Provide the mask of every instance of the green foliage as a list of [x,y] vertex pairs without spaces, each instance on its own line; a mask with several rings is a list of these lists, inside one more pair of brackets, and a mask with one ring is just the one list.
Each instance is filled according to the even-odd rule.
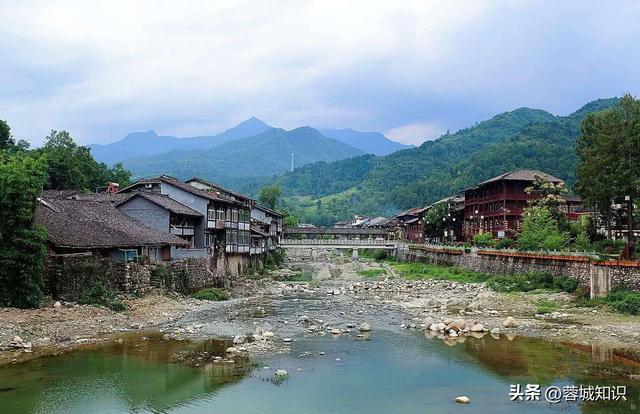
[[231,297],[230,293],[226,290],[217,288],[206,288],[192,294],[191,297],[196,299],[214,301],[225,301],[230,299]]
[[25,308],[40,306],[43,294],[43,280],[46,233],[44,229],[35,225],[35,216],[39,197],[45,177],[43,160],[39,157],[24,153],[5,154],[0,150],[0,305]]
[[566,243],[566,237],[559,231],[557,221],[552,217],[548,207],[530,207],[525,210],[522,231],[517,240],[517,248],[520,250],[560,250],[564,248]]
[[610,306],[617,311],[623,313],[634,315],[640,315],[640,292],[628,290],[620,289],[611,292],[610,294],[605,297],[600,299],[602,303],[604,303]]
[[284,252],[280,250],[275,250],[267,253],[265,257],[264,267],[268,270],[274,270],[280,267],[284,260]]
[[547,290],[562,291],[570,293],[575,291],[578,285],[578,280],[565,276],[554,276],[547,273],[530,272],[522,275],[503,275],[493,276],[487,281],[487,285],[494,290],[502,292],[528,292],[538,290]]
[[386,270],[381,268],[375,268],[371,269],[361,270],[357,272],[360,275],[366,277],[371,277],[371,278],[386,274]]
[[483,233],[479,233],[475,235],[474,235],[473,239],[474,245],[481,247],[490,247],[495,245],[495,242],[490,232],[485,232]]
[[46,189],[69,189],[95,191],[97,187],[106,186],[110,181],[125,185],[129,183],[131,175],[120,163],[109,169],[106,164],[95,161],[90,152],[89,148],[77,145],[67,131],[57,131],[53,130],[50,135],[45,138],[45,145],[36,151],[44,155],[47,161],[47,178]]
[[537,309],[536,313],[539,314],[547,314],[552,312],[556,310],[557,308],[557,304],[546,299],[542,300],[537,303]]
[[617,106],[608,110],[586,116],[582,124],[581,135],[576,144],[576,150],[579,160],[576,171],[578,176],[577,189],[587,204],[598,208],[606,220],[610,222],[612,215],[610,204],[614,202],[621,203],[626,195],[631,197],[631,206],[638,195],[640,188],[640,144],[640,101],[627,94],[622,98]]
[[575,250],[580,251],[591,251],[593,250],[593,246],[590,241],[588,235],[585,231],[581,231],[576,237],[574,246]]
[[104,306],[114,311],[118,312],[123,311],[128,309],[124,303],[116,295],[114,290],[106,286],[104,280],[94,279],[91,285],[78,292],[78,302],[82,304],[88,304]]
[[282,193],[280,187],[277,185],[268,185],[270,186],[265,186],[261,188],[258,198],[259,202],[268,208],[275,209],[279,199]]
[[[498,115],[491,119],[452,134],[444,135],[437,140],[425,142],[421,147],[395,152],[384,157],[364,156],[328,163],[315,163],[275,178],[273,182],[281,185],[287,205],[304,221],[325,225],[360,214],[389,216],[407,208],[429,204],[484,180],[505,172],[522,168],[538,169],[562,178],[570,185],[575,181],[574,172],[578,157],[574,150],[576,139],[580,133],[580,123],[587,113],[613,107],[618,99],[596,100],[568,117],[557,117],[544,111],[522,108]],[[317,206],[317,199],[322,200],[321,207]]]
[[10,132],[10,126],[4,121],[0,119],[0,150],[5,150],[9,149],[15,145],[15,141],[12,136]]
[[593,246],[598,253],[618,255],[621,254],[625,245],[625,241],[621,240],[603,239],[593,243]]
[[442,237],[442,236],[447,228],[447,223],[444,219],[447,217],[448,209],[447,203],[438,203],[428,210],[424,218],[424,234],[426,238]]
[[495,244],[494,247],[498,249],[508,249],[513,248],[516,246],[516,242],[512,239],[506,238],[498,240]]

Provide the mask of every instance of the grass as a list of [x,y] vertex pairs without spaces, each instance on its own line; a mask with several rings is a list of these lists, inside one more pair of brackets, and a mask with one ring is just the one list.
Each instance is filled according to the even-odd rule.
[[501,292],[522,292],[545,291],[562,291],[570,293],[575,291],[578,286],[577,280],[564,276],[553,276],[549,274],[532,272],[520,275],[490,275],[458,267],[416,262],[402,262],[386,259],[385,262],[392,266],[395,271],[403,277],[410,280],[432,279],[447,280],[468,283],[480,283],[485,282],[491,289]]
[[552,312],[556,310],[557,308],[557,304],[548,300],[544,299],[546,300],[542,300],[537,303],[537,309],[536,313],[541,314],[547,314]]
[[94,283],[88,288],[81,291],[78,296],[78,302],[81,304],[88,304],[104,306],[116,312],[126,311],[128,308],[121,299],[117,297],[114,290],[105,286],[104,284],[98,281],[94,281]]
[[377,268],[373,268],[375,269],[371,269],[361,270],[357,272],[360,275],[366,277],[376,277],[382,275],[386,273],[386,269]]
[[228,291],[223,289],[215,288],[205,288],[191,295],[192,298],[203,300],[218,301],[222,301],[229,300],[231,297]]
[[636,315],[640,315],[640,292],[623,289],[619,289],[611,292],[605,297],[596,300],[607,305],[614,309],[618,312],[627,314]]

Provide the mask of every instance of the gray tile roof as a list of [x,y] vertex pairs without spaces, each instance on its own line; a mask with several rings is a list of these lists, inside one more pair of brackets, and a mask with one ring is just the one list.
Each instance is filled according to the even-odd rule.
[[546,180],[551,182],[556,183],[562,182],[562,180],[556,177],[546,173],[536,170],[518,170],[499,175],[488,180],[482,182],[477,185],[482,185],[488,183],[496,181],[506,180],[525,181],[534,181],[535,176],[538,176]]
[[141,197],[173,213],[183,215],[197,217],[203,217],[203,214],[173,199],[166,195],[148,192],[134,192],[136,193],[124,194],[129,196],[125,199],[115,203],[116,208],[121,205],[136,197]]
[[149,245],[188,245],[186,241],[176,236],[149,228],[121,212],[111,203],[94,201],[51,198],[42,198],[37,211],[37,223],[45,227],[48,232],[48,241],[59,247],[83,249],[100,248],[118,248],[135,247]]

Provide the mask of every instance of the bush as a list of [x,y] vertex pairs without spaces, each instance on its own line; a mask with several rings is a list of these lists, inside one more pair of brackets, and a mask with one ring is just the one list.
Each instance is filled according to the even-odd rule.
[[556,310],[557,306],[556,304],[548,300],[543,300],[538,302],[537,307],[537,313],[540,314],[545,314],[550,313]]
[[127,309],[126,305],[118,298],[117,298],[114,290],[107,287],[100,281],[96,280],[90,287],[84,289],[78,293],[78,302],[82,304],[87,304],[104,306],[117,312],[123,311]]
[[494,246],[495,242],[492,236],[492,233],[488,232],[484,232],[486,233],[481,233],[477,234],[473,237],[473,241],[476,246],[483,247],[489,247]]
[[192,294],[191,297],[195,299],[215,301],[223,301],[231,299],[230,293],[226,290],[217,288],[206,288]]
[[523,275],[503,275],[491,277],[487,282],[488,286],[497,291],[506,292],[528,292],[542,289],[549,290],[562,291],[570,293],[575,291],[578,285],[578,280],[565,276],[553,276],[547,273],[530,272]]
[[549,210],[544,207],[530,207],[525,210],[525,215],[522,226],[523,229],[518,238],[517,244],[518,250],[562,250],[565,246],[566,242],[565,237],[559,230],[557,221],[553,218]]
[[640,314],[640,292],[631,291],[631,290],[620,289],[611,292],[608,296],[602,298],[602,302],[610,306],[617,311],[623,313],[634,315]]
[[624,248],[625,244],[625,240],[618,240],[604,239],[596,242],[593,245],[597,252],[607,254],[621,254]]
[[515,247],[515,241],[512,239],[507,238],[499,240],[495,244],[495,248],[500,249],[507,249]]

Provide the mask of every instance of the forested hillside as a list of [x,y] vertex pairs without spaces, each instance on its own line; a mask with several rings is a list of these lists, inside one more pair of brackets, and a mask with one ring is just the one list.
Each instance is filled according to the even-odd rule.
[[325,137],[316,130],[309,127],[302,127],[289,131],[272,128],[258,135],[230,142],[207,150],[175,151],[150,157],[125,161],[124,165],[133,172],[135,176],[144,177],[163,174],[168,174],[183,178],[198,176],[232,186],[239,179],[246,177],[253,181],[263,177],[268,177],[288,171],[291,165],[291,154],[294,153],[294,165],[303,165],[319,161],[331,161],[361,155],[362,151],[339,141]]
[[[391,215],[399,210],[430,203],[478,182],[507,171],[522,168],[540,169],[562,178],[571,186],[575,178],[576,155],[574,149],[575,141],[580,131],[580,122],[586,114],[615,106],[617,98],[595,100],[569,116],[559,117],[542,110],[523,108],[500,114],[476,125],[425,143],[418,148],[399,151],[384,157],[365,156],[329,163],[316,163],[278,177],[273,180],[280,185],[287,199],[286,203],[297,212],[302,220],[326,224],[346,218],[354,214]],[[244,191],[252,190],[245,182]]]

